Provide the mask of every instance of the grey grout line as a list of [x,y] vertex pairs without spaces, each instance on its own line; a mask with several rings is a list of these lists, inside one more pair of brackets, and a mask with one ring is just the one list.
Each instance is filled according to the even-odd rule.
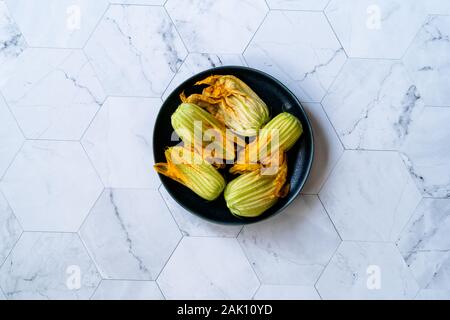
[[4,265],[9,258],[12,254],[17,246],[22,237],[25,232],[22,232],[17,240],[14,244],[13,246],[5,258],[4,261],[0,261],[0,271]]
[[331,217],[327,209],[322,201],[319,196],[320,195],[317,195],[317,199],[318,199],[321,205],[325,211],[325,214],[326,212],[328,218],[331,222],[341,242],[343,241],[343,239],[338,229],[335,224],[335,223]]
[[100,16],[98,20],[94,26],[91,32],[88,36],[81,48],[83,51],[84,53],[84,49],[91,39],[93,35],[96,31],[98,27],[103,20],[110,8],[112,6],[110,2],[108,2],[108,4],[105,9],[103,13]]
[[[92,211],[97,204],[100,199],[108,188],[106,188],[104,187],[102,191],[101,191],[99,195],[96,199],[86,215],[82,221],[80,225],[80,226],[76,232],[76,233],[80,234],[81,231],[83,226],[84,226],[86,222],[91,214]],[[80,236],[80,238],[82,238],[81,235]]]
[[78,142],[83,150],[86,157],[91,166],[100,182],[103,187],[103,188],[107,188],[106,185],[97,169],[97,168],[94,164],[94,163],[90,157],[84,146],[82,142],[80,142],[82,141]]
[[154,281],[160,292],[164,299],[164,300],[168,300],[166,296],[160,286],[158,282],[156,280]]
[[[183,67],[188,57],[191,53],[187,53],[176,73],[174,73],[173,77],[171,79],[164,90],[161,96],[161,99],[164,100],[166,99],[162,99],[167,92],[173,82],[178,74],[179,74],[180,69]],[[183,79],[183,81],[185,80],[187,79]]]
[[[0,197],[3,197],[5,200],[15,219],[19,226],[21,230],[21,234],[24,230],[23,225],[21,221],[19,220],[18,216],[17,216],[15,211],[11,205],[9,200],[1,189],[0,187]],[[2,180],[0,178],[0,184]],[[1,267],[1,262],[0,265]]]
[[163,266],[156,277],[155,277],[154,281],[156,281],[157,282],[159,278],[169,262],[181,243],[185,237],[186,236],[182,235],[177,244],[172,251],[170,255],[167,259]]
[[5,97],[4,96],[2,90],[0,90],[0,99],[2,99],[5,104],[8,111],[14,120],[21,134],[23,139],[25,140],[26,138],[25,134],[17,118]]
[[322,184],[319,189],[317,193],[317,195],[321,201],[320,196],[320,194],[330,178],[334,172],[337,166],[340,162],[346,151],[345,148],[339,157],[336,162],[333,166],[329,173],[322,183]]
[[158,190],[156,190],[164,204],[171,217],[178,229],[181,236],[182,237],[184,237],[185,236],[182,229],[180,227],[177,220],[176,220],[174,215],[170,209],[165,199],[160,190],[161,188],[165,188],[164,187],[161,183],[157,189]]
[[[168,17],[174,28],[176,33],[180,39],[183,45],[186,50],[187,53],[185,58],[185,60],[187,56],[190,52],[189,49],[179,31],[172,17],[167,9],[164,4],[163,9]],[[178,73],[179,69],[179,67],[177,71]]]
[[[336,32],[324,9],[322,12],[322,14],[325,18],[332,31],[332,32],[339,44],[343,50],[343,51],[347,58],[349,58],[349,55],[346,50]],[[327,6],[328,8],[328,4],[329,4],[328,2]]]
[[314,282],[313,286],[316,290],[321,298],[322,299],[323,299],[322,294],[321,296],[319,289],[318,291],[317,285],[324,273],[327,268],[338,251],[341,247],[343,243],[343,241],[341,241],[341,242],[336,248],[330,257],[328,261],[325,265],[322,270],[318,276],[316,281]]
[[[5,169],[5,170],[0,177],[0,182],[4,181],[4,179],[7,173],[17,158],[19,154],[22,150],[25,144],[26,140],[24,139],[21,144],[17,151],[8,165]],[[0,188],[1,190],[1,186]]]
[[97,285],[88,299],[89,300],[93,300],[93,298],[97,292],[99,287],[100,287],[100,286],[104,279],[101,279]]
[[245,58],[245,53],[250,45],[254,39],[256,35],[260,29],[267,19],[271,11],[270,8],[266,13],[258,27],[256,29],[251,37],[245,47],[240,54],[242,55],[244,59],[248,66],[251,66]]

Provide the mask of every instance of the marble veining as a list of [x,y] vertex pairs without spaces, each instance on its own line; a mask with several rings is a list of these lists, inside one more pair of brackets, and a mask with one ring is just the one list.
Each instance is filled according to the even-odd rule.
[[100,277],[94,264],[89,257],[77,234],[61,233],[33,233],[23,233],[13,252],[0,269],[0,285],[8,299],[89,299],[100,281]]
[[12,60],[16,57],[20,55],[22,51],[26,48],[26,44],[23,35],[14,22],[10,13],[4,1],[0,1],[0,66],[9,60]]
[[[408,134],[411,124],[423,108],[423,103],[419,90],[409,76],[403,65],[399,62],[384,60],[349,59],[334,83],[323,100],[323,106],[346,148],[353,149],[394,150],[399,148]],[[357,86],[359,90],[353,90]]]
[[448,239],[448,233],[450,229],[450,199],[423,199],[397,241],[397,245],[403,256],[408,266],[416,278],[422,289],[426,289],[442,291],[446,291],[450,284],[448,280],[450,275],[449,271],[450,261],[450,242]]
[[[284,11],[271,11],[245,51],[244,56],[249,66],[257,68],[267,72],[278,78],[294,92],[301,101],[308,102],[320,102],[345,61],[346,57],[345,53],[332,31],[323,13],[318,12]],[[292,38],[292,33],[299,36]]]
[[450,131],[447,130],[450,119],[450,108],[431,108],[427,107],[420,115],[419,119],[411,127],[409,135],[403,144],[400,150],[406,166],[418,186],[424,195],[431,197],[450,197],[450,150],[448,147],[448,140],[450,136]]
[[414,40],[404,58],[405,65],[411,73],[419,88],[426,104],[432,106],[450,106],[450,94],[447,89],[450,78],[450,63],[449,59],[450,51],[450,16],[431,16],[424,24]]
[[4,262],[4,261],[19,238],[22,232],[21,227],[8,203],[0,192],[0,264]]
[[179,231],[157,190],[150,190],[106,189],[94,206],[89,216],[80,231],[81,237],[104,278],[110,279],[155,280],[168,258],[179,241],[181,236]]
[[90,39],[86,46],[85,51],[104,86],[107,93],[111,95],[128,96],[160,97],[168,84],[180,66],[187,53],[183,44],[165,10],[159,7],[111,5]]
[[102,86],[83,52],[79,50],[57,49],[28,49],[11,63],[0,66],[0,74],[4,75],[0,83],[0,89],[27,138],[42,139],[79,140],[106,98]]

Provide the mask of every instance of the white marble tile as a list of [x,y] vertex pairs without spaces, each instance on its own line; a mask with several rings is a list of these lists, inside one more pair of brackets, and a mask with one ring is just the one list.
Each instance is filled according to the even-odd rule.
[[164,8],[148,6],[131,6],[111,5],[86,46],[85,51],[92,63],[108,94],[112,95],[129,96],[159,97],[164,91],[184,59],[187,53],[185,48]]
[[53,300],[60,299],[89,299],[100,281],[100,277],[93,263],[86,252],[77,234],[61,233],[32,233],[23,234],[15,248],[0,270],[0,284],[8,299],[49,299]]
[[180,206],[170,195],[163,185],[159,189],[160,193],[177,223],[180,230],[184,236],[197,236],[201,237],[205,236],[218,237],[236,237],[242,229],[242,226],[223,225],[212,223],[189,212]]
[[158,188],[160,184],[159,178],[152,167],[154,163],[152,145],[154,123],[162,100],[151,98],[116,98],[112,97],[107,99],[81,141],[83,145],[106,186],[116,188]]
[[267,3],[270,9],[274,9],[295,10],[308,10],[319,11],[323,10],[326,6],[330,0],[267,0]]
[[0,177],[2,177],[8,167],[16,154],[19,150],[23,143],[24,138],[14,118],[10,112],[3,98],[0,95]]
[[423,199],[397,241],[397,245],[405,260],[419,284],[421,288],[435,290],[448,290],[450,287],[450,243],[448,236],[450,229],[450,199]]
[[426,12],[420,2],[416,1],[390,0],[331,0],[325,11],[325,13],[344,48],[349,57],[366,58],[386,58],[397,59],[401,58],[414,37],[420,26],[426,18]]
[[304,195],[295,200],[282,214],[258,224],[245,226],[238,238],[242,245],[262,284],[304,285],[313,286],[334,252],[340,243],[339,237],[317,196],[308,196]]
[[314,159],[310,175],[302,191],[304,194],[317,194],[339,159],[343,155],[344,149],[336,133],[323,109],[321,104],[317,103],[303,103],[303,107],[305,108],[312,126],[315,144]]
[[259,287],[259,282],[236,239],[216,238],[199,237],[195,238],[184,237],[159,277],[157,281],[165,297],[169,299],[250,299]]
[[450,124],[450,108],[425,108],[416,122],[411,126],[409,134],[401,148],[402,156],[407,167],[420,189],[426,196],[439,197],[450,197],[450,150],[447,145],[450,138],[449,122]]
[[257,68],[272,74],[290,88],[302,102],[320,102],[326,91],[346,60],[346,56],[322,12],[271,11],[244,53],[245,58],[249,66]]
[[0,287],[0,301],[5,300],[6,300],[6,298],[1,289]]
[[394,244],[386,243],[373,243],[343,242],[320,278],[316,286],[320,294],[323,299],[387,299],[412,299],[417,293],[419,288]]
[[415,300],[450,300],[450,290],[442,290],[422,289],[424,290],[420,290],[418,294],[415,298]]
[[115,4],[138,5],[162,5],[167,1],[165,0],[110,0],[110,3]]
[[433,106],[450,106],[450,94],[448,90],[448,84],[450,80],[450,16],[431,16],[423,26],[411,45],[403,60],[411,75],[416,82],[426,104]]
[[323,103],[324,108],[346,148],[355,149],[395,150],[400,146],[409,132],[410,125],[423,108],[423,100],[418,89],[410,78],[405,68],[400,62],[384,60],[349,59],[329,91],[324,98]]
[[109,280],[102,280],[98,288],[92,298],[92,300],[163,300],[164,298],[155,281],[131,281]]
[[189,1],[181,0],[168,0],[165,6],[176,26],[187,47],[190,52],[227,53],[241,53],[244,49],[264,18],[268,10],[267,6],[264,0],[241,1],[239,0],[193,0]]
[[254,296],[254,300],[320,300],[320,296],[318,294],[316,290],[313,286],[294,286],[266,285],[262,285]]
[[21,235],[22,231],[21,227],[18,222],[12,210],[6,200],[0,192],[0,265],[2,264]]
[[411,216],[421,198],[420,194],[404,166],[399,155],[394,152],[354,151],[345,151],[329,178],[320,192],[319,196],[343,240],[380,241],[396,241],[399,234]]
[[403,254],[405,261],[419,285],[421,289],[444,290],[448,290],[450,287],[450,253],[447,248],[447,251],[429,250],[430,251],[420,250]]
[[240,66],[245,66],[246,64],[241,54],[220,54],[194,53],[190,53],[186,58],[182,65],[164,93],[163,95],[163,99],[167,98],[177,86],[190,77],[202,71],[212,68],[229,65]]
[[88,212],[100,194],[103,188],[100,180],[91,165],[81,145],[77,142],[27,141],[0,183],[0,187],[25,231],[65,231],[70,232],[77,231]]
[[397,242],[398,249],[405,255],[410,252],[421,251],[445,251],[450,250],[450,240],[448,236],[450,232],[450,199],[423,199],[416,209],[413,215],[401,234]]
[[15,60],[0,67],[0,74],[4,75],[0,81],[0,89],[3,93],[5,98],[27,138],[40,139],[78,140],[86,129],[97,111],[105,99],[102,87],[82,50],[48,49],[28,49]]
[[41,47],[78,48],[83,47],[108,5],[108,0],[5,0],[15,20],[30,46]]
[[96,263],[103,278],[112,279],[152,280],[156,278],[178,243],[181,235],[163,200],[157,190],[131,189],[106,189],[91,211],[80,231],[81,237]]
[[[26,45],[24,38],[17,26],[14,22],[12,17],[4,1],[0,1],[0,44],[1,42],[0,51],[0,66],[9,61],[14,59],[21,54],[21,52],[25,49]],[[5,76],[4,75],[0,73],[1,76]]]

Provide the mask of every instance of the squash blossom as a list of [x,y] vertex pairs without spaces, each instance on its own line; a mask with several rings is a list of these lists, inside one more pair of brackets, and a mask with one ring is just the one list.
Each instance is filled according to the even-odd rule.
[[230,170],[231,173],[241,173],[255,170],[261,167],[271,167],[283,161],[284,153],[292,147],[300,137],[303,131],[301,123],[295,116],[284,111],[275,117],[261,129],[258,136],[242,150],[239,153],[236,163]]
[[194,94],[186,98],[183,94],[180,96],[183,102],[194,103],[206,109],[218,120],[222,122],[236,133],[242,136],[255,136],[260,128],[269,120],[269,111],[267,106],[255,92],[241,80],[234,76],[230,75],[214,75],[196,83],[196,85],[209,85],[202,92],[202,94]]
[[166,163],[158,163],[154,165],[155,170],[159,173],[164,175],[182,184],[204,199],[209,201],[214,200],[221,194],[226,184],[224,179],[220,173],[209,163],[196,153],[188,149],[181,146],[169,147],[165,152]]
[[260,170],[252,171],[241,175],[230,182],[225,189],[224,195],[227,206],[234,215],[244,217],[254,217],[258,216],[271,207],[277,202],[280,197],[284,197],[289,192],[289,184],[286,184],[287,174],[287,165],[285,160],[279,168],[277,172],[271,175],[262,174]]
[[210,162],[221,162],[217,160],[227,160],[232,161],[235,157],[235,149],[234,142],[243,145],[245,144],[243,140],[233,134],[221,123],[209,113],[198,106],[190,103],[182,103],[171,117],[171,123],[175,131],[183,142],[185,146],[194,150]]

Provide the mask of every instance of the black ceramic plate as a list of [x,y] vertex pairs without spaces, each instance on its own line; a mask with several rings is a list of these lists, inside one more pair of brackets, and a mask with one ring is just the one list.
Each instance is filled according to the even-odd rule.
[[[249,85],[268,106],[272,117],[285,111],[295,115],[302,123],[304,132],[293,148],[287,152],[288,163],[288,180],[290,184],[290,190],[287,196],[281,199],[271,208],[258,217],[252,218],[241,218],[233,216],[227,208],[223,195],[211,202],[206,201],[184,186],[160,174],[161,181],[172,197],[183,207],[192,213],[210,221],[227,224],[246,224],[263,220],[280,212],[290,204],[300,192],[309,174],[312,164],[314,147],[312,129],[306,113],[297,98],[282,84],[274,78],[260,71],[250,68],[235,66],[227,66],[207,70],[188,79],[175,89],[168,97],[163,104],[156,120],[153,139],[153,147],[155,162],[165,162],[164,150],[168,147],[179,143],[171,140],[173,130],[171,124],[171,116],[181,102],[178,95],[183,91],[188,95],[194,93],[200,93],[204,86],[193,86],[196,82],[214,74],[225,75],[234,75]],[[234,177],[223,172],[228,182]]]

